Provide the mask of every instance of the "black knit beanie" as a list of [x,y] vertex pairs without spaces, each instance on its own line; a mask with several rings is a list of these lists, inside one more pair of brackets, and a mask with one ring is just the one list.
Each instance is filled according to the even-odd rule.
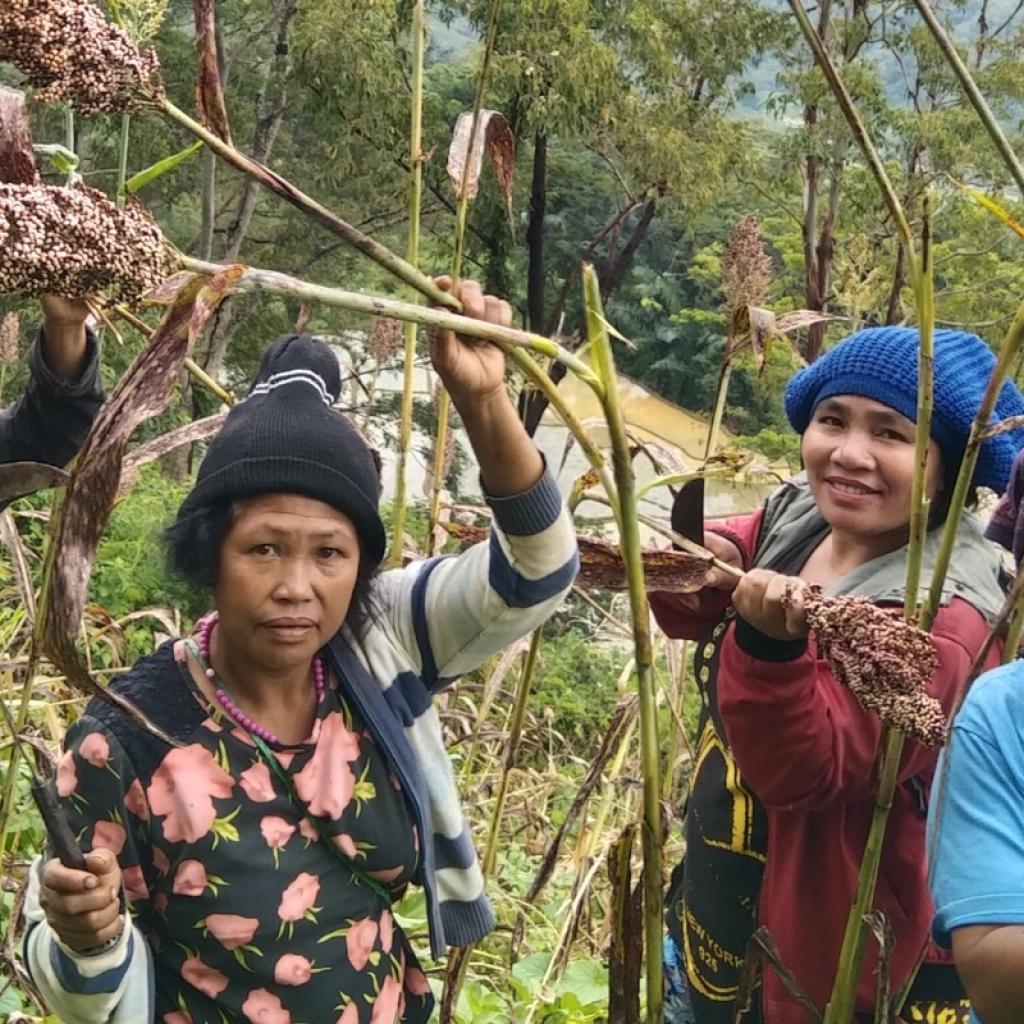
[[378,511],[380,480],[371,450],[357,429],[341,414],[331,408],[340,393],[340,372],[336,357],[324,343],[306,335],[286,335],[276,340],[266,351],[248,397],[230,410],[224,425],[210,445],[198,473],[196,484],[181,506],[176,520],[180,523],[205,504],[272,493],[295,493],[323,501],[349,516],[356,528],[365,568],[375,568],[383,558],[386,545],[385,530]]

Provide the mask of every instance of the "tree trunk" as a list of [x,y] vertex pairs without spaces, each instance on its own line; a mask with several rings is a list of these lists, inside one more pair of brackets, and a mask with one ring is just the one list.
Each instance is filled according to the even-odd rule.
[[544,234],[546,209],[547,137],[539,132],[535,138],[529,221],[527,236],[529,255],[528,280],[528,319],[530,329],[536,332],[544,330],[546,304],[545,297]]

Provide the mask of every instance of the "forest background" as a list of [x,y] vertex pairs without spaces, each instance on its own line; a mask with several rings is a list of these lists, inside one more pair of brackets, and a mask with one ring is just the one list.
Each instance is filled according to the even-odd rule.
[[[633,344],[618,349],[620,368],[660,395],[691,411],[708,413],[714,402],[728,330],[721,261],[726,240],[743,214],[755,214],[772,269],[757,302],[775,311],[826,310],[844,318],[771,348],[762,373],[745,354],[733,371],[723,420],[745,449],[793,459],[796,445],[781,412],[781,387],[796,365],[858,325],[904,321],[912,309],[903,250],[875,186],[788,12],[755,0],[518,0],[503,5],[484,105],[505,112],[517,143],[516,187],[510,218],[492,181],[472,205],[465,272],[512,302],[522,325],[569,338],[582,327],[577,268],[584,257],[597,265],[608,317]],[[503,927],[474,956],[454,1017],[463,1024],[529,1019],[563,1023],[606,1020],[609,895],[604,860],[623,826],[638,815],[636,736],[611,729],[625,706],[630,653],[621,602],[578,595],[547,631],[559,641],[543,645],[518,767],[504,757],[521,648],[458,687],[445,712],[456,763],[481,844],[503,778],[510,788],[491,885]],[[223,0],[217,6],[228,110],[236,143],[400,252],[408,229],[409,7],[395,0]],[[912,6],[902,3],[825,0],[810,12],[852,91],[916,229],[924,190],[932,188],[937,325],[971,330],[994,342],[1003,335],[1024,290],[1018,240],[956,185],[965,182],[1015,212],[1020,197]],[[200,152],[141,193],[170,238],[186,253],[223,262],[240,260],[355,290],[396,293],[385,274],[248,180]],[[197,452],[185,448],[148,469],[117,509],[97,560],[86,624],[94,672],[115,672],[202,612],[201,601],[163,573],[155,539],[186,490]],[[456,116],[472,107],[489,2],[432,2],[424,108],[425,188],[421,266],[441,273],[451,264],[455,204],[444,161]],[[1024,95],[1024,0],[973,0],[939,7],[983,92],[1019,151]],[[243,295],[228,303],[197,350],[196,360],[227,387],[244,388],[270,338],[291,329],[303,310],[280,296]],[[185,0],[119,0],[138,37],[155,36],[170,96],[189,110],[196,82],[192,6]],[[696,702],[682,649],[662,643],[658,653],[663,699],[667,805],[678,808],[690,755]],[[118,179],[120,117],[78,120],[73,141],[84,180],[112,194]],[[178,152],[192,141],[168,122],[139,117],[131,122],[130,172]],[[0,913],[7,967],[0,967],[0,1015],[34,1011],[28,996],[9,981],[16,888],[5,874]],[[0,651],[15,659],[24,617],[13,562],[0,559]],[[167,413],[140,429],[138,442],[217,410],[216,399],[184,382]],[[22,314],[19,353],[0,352],[0,406],[20,392],[36,313],[31,306],[5,303]],[[48,500],[40,497],[16,505],[14,519],[30,573],[38,570]],[[356,401],[378,444],[393,444],[398,398],[369,385]],[[6,849],[21,866],[41,845],[40,829],[26,797],[10,823]],[[316,306],[306,329],[357,347],[364,322],[338,311]],[[141,345],[131,334],[106,340],[103,377],[112,385]],[[79,705],[69,698],[34,708],[41,729],[54,744]],[[571,825],[551,882],[524,899],[566,815]],[[61,110],[33,109],[36,142],[65,141]],[[423,400],[416,412],[426,462],[435,406]],[[366,352],[368,378],[399,362],[399,352]],[[603,767],[582,814],[574,799],[594,762]],[[405,908],[409,930],[423,929],[415,902]],[[64,171],[42,167],[56,183]],[[18,78],[0,67],[0,83]]]

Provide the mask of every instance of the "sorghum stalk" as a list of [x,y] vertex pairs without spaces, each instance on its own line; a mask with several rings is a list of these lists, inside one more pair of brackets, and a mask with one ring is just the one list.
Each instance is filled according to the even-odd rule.
[[[429,327],[434,327],[493,342],[508,351],[512,348],[521,349],[562,362],[601,398],[605,391],[603,383],[586,363],[548,338],[511,327],[505,327],[460,315],[448,309],[439,309],[371,295],[314,284],[276,271],[247,267],[232,286],[248,292],[266,291],[289,296],[304,302],[319,303],[367,315],[388,317]],[[210,276],[225,270],[223,265],[195,259],[179,253],[176,258],[182,268]]]
[[[415,0],[412,11],[412,63],[410,141],[409,223],[406,259],[411,266],[418,269],[422,196],[423,159],[422,148],[422,110],[425,34],[425,0]],[[412,445],[413,394],[417,333],[417,325],[408,321],[404,326],[403,386],[401,405],[395,491],[392,507],[392,539],[388,562],[393,567],[401,564],[404,542],[407,496],[407,474],[408,460]]]
[[605,387],[603,404],[609,430],[620,511],[620,545],[628,579],[638,685],[642,764],[644,777],[642,842],[644,858],[644,919],[648,1024],[661,1024],[663,1016],[662,945],[663,830],[661,813],[660,754],[650,621],[635,500],[635,478],[630,455],[630,445],[616,386],[616,371],[610,338],[603,312],[599,281],[592,266],[585,266],[583,273],[584,295],[587,320],[587,334],[595,367]]
[[406,260],[344,220],[275,172],[236,149],[172,103],[164,96],[158,100],[159,109],[204,142],[208,148],[236,169],[258,181],[281,198],[310,216],[435,304],[452,310],[460,308],[457,299],[437,286],[431,278],[418,270]]
[[[479,130],[481,113],[490,63],[496,39],[498,19],[503,0],[492,0],[489,20],[481,66],[477,79],[467,158],[464,163],[457,202],[452,273],[452,291],[456,293],[460,282],[468,221],[469,195],[467,186],[473,163],[472,156]],[[428,554],[435,554],[436,528],[440,513],[440,497],[445,477],[445,454],[448,447],[451,407],[450,396],[442,384],[438,393],[437,418],[428,523]]]

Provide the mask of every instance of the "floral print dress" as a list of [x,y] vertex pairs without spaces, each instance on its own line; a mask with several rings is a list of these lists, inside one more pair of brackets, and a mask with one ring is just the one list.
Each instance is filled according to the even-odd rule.
[[133,919],[153,950],[157,1020],[163,1024],[220,1024],[231,1021],[280,1024],[423,1024],[434,1005],[430,988],[385,899],[351,869],[351,864],[397,895],[414,879],[419,862],[418,837],[399,785],[370,734],[345,701],[335,680],[329,677],[310,737],[302,744],[272,748],[292,779],[302,810],[260,756],[248,734],[205,700],[188,671],[184,644],[178,643],[164,673],[167,711],[186,709],[193,724],[176,749],[160,743],[157,758],[138,753],[155,748],[151,736],[134,751],[134,726],[111,728],[109,719],[85,715],[69,732],[66,751],[58,767],[57,786],[83,850],[104,847],[117,854]]

